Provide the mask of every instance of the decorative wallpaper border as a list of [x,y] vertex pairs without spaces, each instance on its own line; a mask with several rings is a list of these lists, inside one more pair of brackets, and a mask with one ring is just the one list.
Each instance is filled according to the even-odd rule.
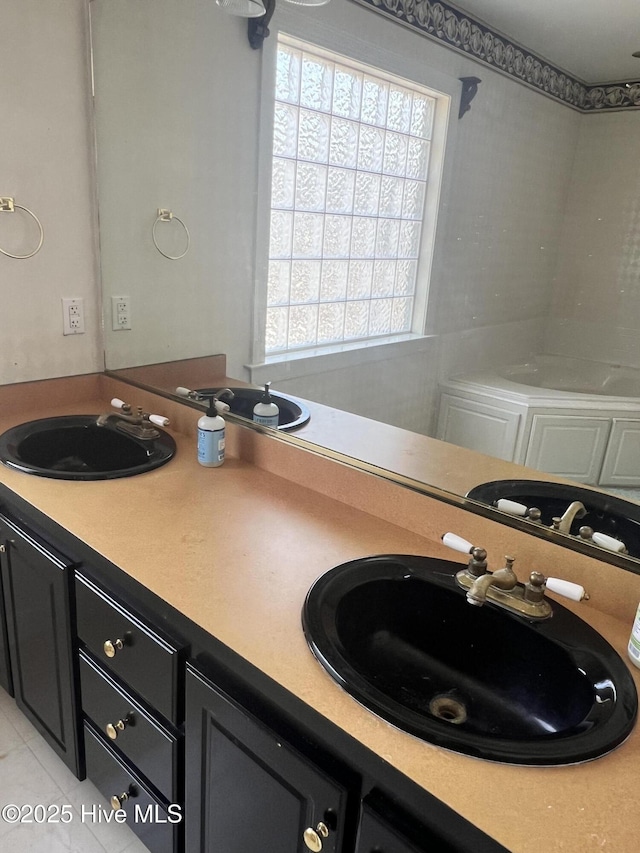
[[518,44],[492,31],[485,25],[447,3],[428,0],[354,0],[354,1],[409,27],[505,74],[567,105],[584,112],[602,111],[611,109],[640,108],[640,82],[588,85]]

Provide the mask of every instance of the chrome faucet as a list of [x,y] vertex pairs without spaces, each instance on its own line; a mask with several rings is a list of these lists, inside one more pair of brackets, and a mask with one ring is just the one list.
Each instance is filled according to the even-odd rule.
[[582,502],[578,501],[573,501],[569,506],[561,517],[554,517],[552,520],[553,529],[565,533],[569,533],[574,520],[583,518],[588,513]]

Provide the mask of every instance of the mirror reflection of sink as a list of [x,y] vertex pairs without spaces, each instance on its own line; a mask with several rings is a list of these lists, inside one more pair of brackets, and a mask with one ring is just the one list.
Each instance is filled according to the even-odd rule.
[[157,438],[141,439],[122,432],[114,425],[97,426],[97,415],[71,415],[30,421],[17,426],[0,435],[0,460],[7,466],[24,472],[55,479],[80,480],[101,480],[131,476],[151,470],[167,463],[175,455],[176,446],[172,436],[156,427]]
[[595,531],[621,540],[631,556],[640,557],[640,505],[606,493],[584,488],[577,485],[531,480],[498,480],[476,486],[467,493],[467,497],[492,505],[503,498],[522,504],[528,508],[536,507],[542,511],[541,523],[551,527],[553,517],[562,516],[573,501],[581,501],[588,513],[573,520],[569,533],[577,536],[581,526],[589,526]]
[[564,607],[553,602],[553,616],[537,622],[486,604],[481,608],[470,606],[454,578],[461,564],[426,557],[390,555],[365,558],[340,565],[319,578],[310,589],[303,610],[303,626],[310,649],[333,678],[359,702],[395,726],[436,745],[481,758],[515,764],[552,765],[580,762],[600,757],[622,743],[632,730],[637,712],[637,695],[632,676],[619,655],[596,631]]
[[[271,390],[270,395],[274,403],[279,407],[279,430],[289,431],[299,428],[308,422],[311,414],[301,401],[280,392]],[[249,420],[253,420],[253,410],[256,404],[260,402],[264,391],[258,388],[244,387],[231,387],[235,397],[231,400],[226,397],[220,398],[230,406],[231,412]],[[196,393],[203,394],[216,394],[223,388],[199,388]]]

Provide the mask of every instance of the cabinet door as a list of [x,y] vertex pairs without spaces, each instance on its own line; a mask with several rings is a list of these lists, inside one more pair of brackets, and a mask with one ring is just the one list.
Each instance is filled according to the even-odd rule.
[[608,418],[546,415],[534,415],[525,461],[524,465],[586,484],[597,484],[611,423]]
[[438,835],[395,806],[379,791],[375,790],[363,800],[361,817],[357,837],[355,853],[437,853],[458,853],[462,849],[444,839],[442,835]]
[[426,848],[419,849],[401,836],[377,815],[368,810],[365,805],[359,830],[357,844],[355,853],[405,853],[426,853]]
[[16,703],[73,772],[78,775],[77,744],[78,740],[69,601],[69,562],[34,536],[21,529],[6,517],[0,515],[0,540],[5,546],[2,569],[9,651]]
[[518,413],[505,408],[443,393],[441,397],[437,434],[437,438],[450,443],[508,461],[514,461],[521,417]]
[[[0,570],[0,687],[4,688],[10,695],[13,695],[13,690],[9,658],[4,599],[2,579],[2,573]],[[3,561],[6,553],[6,544],[0,540],[0,561]]]
[[308,850],[321,850],[325,853],[338,853],[341,849],[346,792],[337,783],[200,675],[188,668],[186,680],[187,685],[186,744],[187,751],[186,818],[186,849],[192,853],[246,853],[254,849],[264,853],[301,853]]
[[637,487],[640,483],[640,420],[634,419],[614,418],[607,448],[598,484],[602,486]]

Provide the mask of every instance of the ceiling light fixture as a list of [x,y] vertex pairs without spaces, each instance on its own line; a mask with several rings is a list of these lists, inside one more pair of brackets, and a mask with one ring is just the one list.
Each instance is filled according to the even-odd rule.
[[265,15],[265,7],[262,0],[216,0],[217,5],[226,12],[234,16],[251,18]]
[[[215,0],[218,6],[231,15],[248,18],[248,36],[251,47],[258,50],[261,46],[264,40],[269,34],[268,25],[275,10],[276,0]],[[297,6],[321,6],[327,4],[331,0],[285,0]]]

